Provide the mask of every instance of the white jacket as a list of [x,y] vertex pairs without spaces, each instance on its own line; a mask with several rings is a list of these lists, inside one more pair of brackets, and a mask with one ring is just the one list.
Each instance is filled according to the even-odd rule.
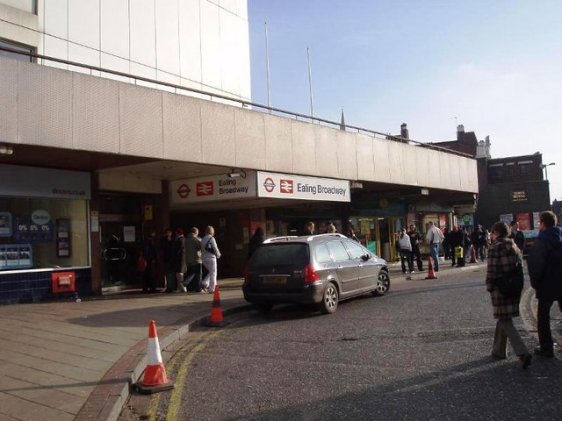
[[407,234],[404,234],[400,236],[399,241],[399,249],[402,250],[407,250],[412,251],[412,248],[410,238]]
[[442,231],[438,228],[434,226],[427,232],[426,239],[426,240],[429,245],[434,244],[439,244],[443,241],[444,237]]

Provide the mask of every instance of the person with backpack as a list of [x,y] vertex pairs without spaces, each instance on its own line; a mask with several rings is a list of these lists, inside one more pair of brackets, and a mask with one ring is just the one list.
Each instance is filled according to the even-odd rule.
[[550,311],[553,304],[556,300],[562,313],[562,231],[556,224],[556,215],[549,210],[540,214],[540,223],[539,234],[529,254],[527,261],[531,285],[535,290],[538,301],[537,318],[537,327],[540,346],[534,350],[535,355],[551,358],[554,356],[554,347],[550,325]]
[[522,262],[522,253],[511,238],[509,238],[509,229],[506,223],[498,222],[493,225],[491,232],[492,243],[489,249],[486,279],[486,288],[491,296],[494,316],[497,320],[491,356],[497,359],[507,359],[507,340],[508,338],[520,362],[522,368],[526,369],[531,363],[532,358],[513,323],[513,317],[519,316],[520,289],[515,295],[507,295],[501,292],[499,284],[505,276],[509,276],[515,272]]

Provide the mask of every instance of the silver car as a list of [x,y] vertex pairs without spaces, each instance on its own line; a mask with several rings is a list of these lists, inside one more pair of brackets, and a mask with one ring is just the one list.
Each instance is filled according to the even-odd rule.
[[267,240],[257,248],[250,258],[245,274],[243,289],[244,296],[247,301],[255,304],[264,311],[269,311],[275,303],[289,303],[318,304],[324,313],[335,313],[339,301],[357,296],[369,292],[377,296],[382,296],[389,290],[390,281],[387,263],[357,242],[339,234],[321,234],[323,235],[278,237]]

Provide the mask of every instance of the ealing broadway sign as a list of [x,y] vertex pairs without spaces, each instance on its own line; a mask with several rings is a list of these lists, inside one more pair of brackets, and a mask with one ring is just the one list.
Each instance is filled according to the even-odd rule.
[[170,183],[170,189],[171,205],[175,205],[233,199],[252,198],[270,198],[350,202],[350,186],[349,181],[323,178],[301,176],[277,173],[246,171],[245,177],[231,178],[225,175],[194,178],[174,181]]

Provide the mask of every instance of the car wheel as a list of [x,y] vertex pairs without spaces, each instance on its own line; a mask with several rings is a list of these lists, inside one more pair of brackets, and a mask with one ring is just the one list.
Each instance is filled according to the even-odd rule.
[[338,304],[338,300],[339,296],[337,288],[335,284],[330,282],[326,287],[324,291],[323,297],[320,306],[321,311],[326,314],[331,314],[335,312],[337,308]]
[[256,304],[256,305],[258,309],[261,313],[267,313],[271,312],[273,305],[274,304],[268,303],[258,303],[260,304]]
[[386,294],[389,289],[390,285],[390,279],[387,271],[383,270],[382,269],[379,273],[376,284],[376,288],[375,289],[372,293],[376,296],[382,296]]

